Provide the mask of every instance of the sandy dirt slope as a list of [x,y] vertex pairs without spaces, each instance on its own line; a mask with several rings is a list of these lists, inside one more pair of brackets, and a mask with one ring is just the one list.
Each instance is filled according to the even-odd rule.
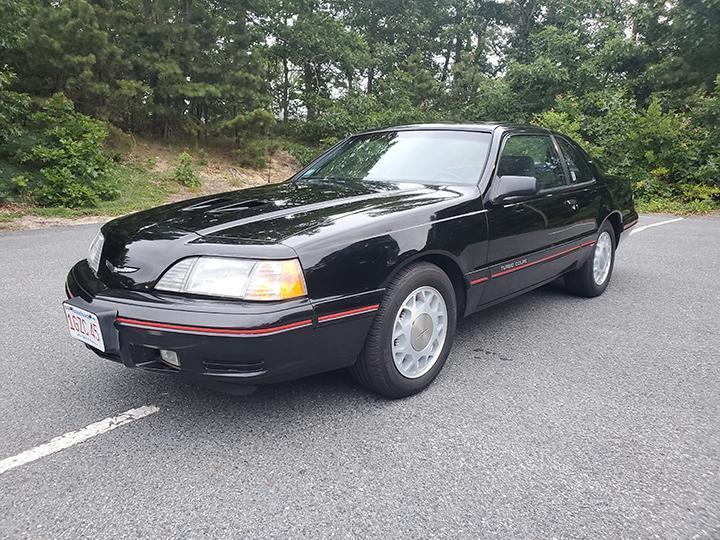
[[[239,167],[234,163],[231,153],[227,149],[213,148],[202,150],[196,150],[141,140],[125,158],[130,162],[137,162],[159,178],[170,175],[176,166],[179,153],[185,150],[193,156],[195,164],[195,171],[202,179],[202,188],[192,191],[184,186],[178,186],[176,191],[168,197],[168,202],[172,202],[215,193],[246,188],[266,183],[279,182],[288,178],[300,168],[296,160],[287,153],[281,151],[272,156],[266,168],[258,169]],[[110,220],[110,216],[95,215],[75,218],[33,216],[32,207],[19,204],[0,206],[0,215],[19,215],[10,221],[0,221],[0,230],[38,229],[76,224],[103,222]]]

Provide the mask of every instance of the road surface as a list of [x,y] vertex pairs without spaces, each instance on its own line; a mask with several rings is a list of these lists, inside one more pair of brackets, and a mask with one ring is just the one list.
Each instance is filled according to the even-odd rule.
[[[408,399],[389,402],[359,389],[343,371],[261,389],[249,397],[227,396],[100,360],[68,336],[60,306],[66,270],[83,256],[98,225],[0,234],[0,461],[35,450],[57,437],[110,418],[85,441],[0,472],[0,538],[157,537],[425,537],[472,538],[609,537],[720,538],[720,219],[697,217],[644,229],[621,245],[610,287],[602,297],[590,300],[569,296],[555,284],[468,318],[459,324],[456,344],[442,374],[426,392]],[[147,414],[113,430],[114,416],[142,407]],[[668,220],[671,216],[642,216],[640,227]]]

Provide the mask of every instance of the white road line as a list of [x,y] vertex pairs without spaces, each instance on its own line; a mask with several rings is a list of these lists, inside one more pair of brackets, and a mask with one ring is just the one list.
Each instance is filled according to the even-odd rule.
[[107,418],[89,425],[83,428],[54,438],[48,442],[16,455],[0,460],[0,474],[15,468],[83,442],[91,438],[155,413],[159,411],[158,406],[150,405],[129,410],[116,416]]
[[672,219],[659,222],[653,223],[639,227],[634,229],[630,232],[629,236],[647,229],[650,228],[671,223],[683,220],[684,218],[680,217],[678,218]]

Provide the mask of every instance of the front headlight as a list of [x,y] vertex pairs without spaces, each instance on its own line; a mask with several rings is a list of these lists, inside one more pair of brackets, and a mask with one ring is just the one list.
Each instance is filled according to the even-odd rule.
[[181,260],[168,269],[155,286],[156,290],[261,301],[276,301],[305,296],[307,293],[301,266],[297,259],[260,261],[240,259],[212,257],[194,257]]
[[102,250],[104,243],[104,235],[99,231],[91,243],[88,250],[87,260],[88,264],[95,274],[99,273],[98,272]]

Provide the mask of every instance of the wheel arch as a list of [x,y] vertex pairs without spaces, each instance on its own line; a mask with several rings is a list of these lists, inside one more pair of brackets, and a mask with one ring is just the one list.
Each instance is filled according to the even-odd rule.
[[623,229],[622,221],[622,217],[619,211],[615,210],[610,213],[603,221],[600,225],[601,228],[605,222],[609,222],[613,228],[615,235],[615,242],[616,248],[619,243]]
[[421,251],[405,259],[395,266],[385,280],[384,287],[402,270],[413,264],[421,262],[427,262],[439,267],[449,278],[455,292],[458,318],[462,318],[464,314],[467,300],[467,284],[459,263],[455,257],[447,252],[439,251]]

